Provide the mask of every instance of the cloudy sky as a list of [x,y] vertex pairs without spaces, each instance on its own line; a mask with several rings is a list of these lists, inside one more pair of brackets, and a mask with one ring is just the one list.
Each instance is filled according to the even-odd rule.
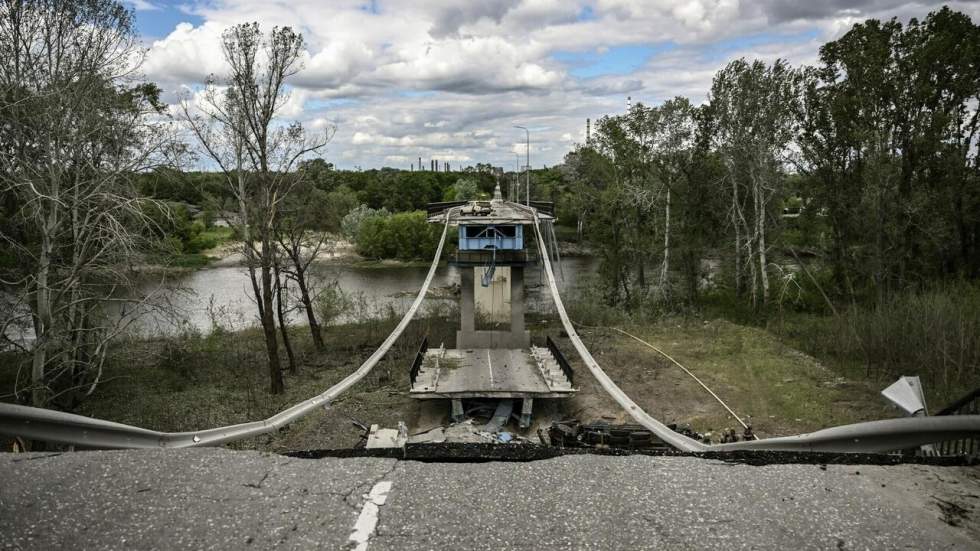
[[[341,168],[409,167],[418,157],[449,161],[453,167],[481,162],[513,168],[516,154],[524,155],[524,132],[512,127],[517,124],[531,128],[531,164],[536,167],[559,163],[574,143],[584,140],[585,120],[624,111],[627,97],[653,105],[679,94],[703,102],[714,72],[735,58],[787,59],[794,63],[814,63],[819,46],[865,18],[922,17],[943,3],[878,0],[467,0],[127,0],[136,11],[139,30],[149,50],[143,71],[172,98],[183,88],[197,89],[209,74],[224,72],[218,40],[223,29],[238,22],[257,21],[265,28],[286,24],[301,31],[306,41],[303,71],[293,78],[291,97],[284,115],[313,128],[336,127],[337,131],[323,156]],[[955,1],[949,4],[980,22],[980,3]]]

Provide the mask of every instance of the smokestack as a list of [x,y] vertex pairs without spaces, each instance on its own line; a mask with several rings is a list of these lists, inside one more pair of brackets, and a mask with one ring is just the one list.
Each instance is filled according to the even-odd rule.
[[591,143],[591,122],[589,118],[587,118],[586,133],[586,145],[590,145]]
[[418,160],[418,166],[420,171],[424,170],[422,168],[421,157],[419,157]]
[[632,108],[631,96],[627,96],[626,103],[626,109],[628,113]]

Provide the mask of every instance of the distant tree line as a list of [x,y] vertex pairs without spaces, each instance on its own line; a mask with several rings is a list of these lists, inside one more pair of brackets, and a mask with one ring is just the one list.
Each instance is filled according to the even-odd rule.
[[[654,107],[636,103],[626,114],[602,117],[591,136],[566,157],[563,175],[574,193],[564,195],[563,203],[599,247],[604,295],[608,303],[634,305],[646,299],[696,301],[709,267],[704,259],[714,258],[722,263],[721,286],[757,308],[795,296],[805,287],[830,309],[834,302],[879,301],[893,294],[951,279],[976,279],[980,274],[980,163],[977,153],[978,105],[980,98],[980,30],[968,16],[945,8],[910,22],[867,20],[821,48],[818,67],[793,67],[784,62],[734,60],[715,75],[707,102],[699,107],[680,97]],[[817,257],[811,270],[800,256]]]

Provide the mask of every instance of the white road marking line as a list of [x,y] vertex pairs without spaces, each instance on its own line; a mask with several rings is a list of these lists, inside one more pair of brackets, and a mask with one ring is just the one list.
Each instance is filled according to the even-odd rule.
[[349,536],[349,540],[356,543],[354,551],[366,551],[368,547],[368,541],[373,534],[375,530],[378,520],[379,507],[384,505],[387,499],[387,495],[392,486],[392,481],[380,481],[374,485],[369,494],[356,522],[355,523],[353,533]]
[[490,349],[487,349],[488,368],[489,370],[490,384],[492,390],[494,383],[492,364]]

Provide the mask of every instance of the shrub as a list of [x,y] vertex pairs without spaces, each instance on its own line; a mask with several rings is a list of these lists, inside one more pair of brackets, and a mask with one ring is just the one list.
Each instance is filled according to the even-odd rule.
[[825,318],[795,329],[796,337],[807,350],[818,356],[829,356],[861,365],[869,376],[886,381],[902,375],[920,375],[926,392],[941,401],[933,407],[957,398],[980,383],[980,288],[976,285],[958,284],[925,292],[899,295],[873,307],[854,307],[835,317]]
[[353,209],[344,216],[341,221],[341,231],[344,237],[351,241],[356,241],[360,233],[362,224],[366,220],[379,217],[385,217],[391,215],[386,208],[374,209],[362,203],[361,205]]
[[326,326],[341,317],[343,313],[351,309],[354,303],[351,296],[342,290],[337,281],[333,281],[322,290],[317,296],[314,307],[320,323]]
[[428,259],[435,253],[441,232],[439,227],[428,223],[424,211],[415,211],[394,214],[389,216],[371,216],[362,220],[355,242],[358,253],[369,258],[395,258],[403,260]]

